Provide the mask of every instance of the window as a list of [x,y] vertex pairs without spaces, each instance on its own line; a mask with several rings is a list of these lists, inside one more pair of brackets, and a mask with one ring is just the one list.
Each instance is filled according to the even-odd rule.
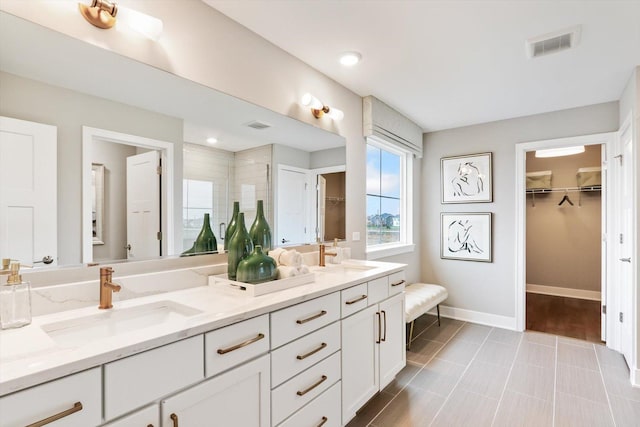
[[[371,253],[393,247],[411,245],[411,223],[409,201],[407,197],[411,164],[412,158],[410,154],[401,151],[370,137],[367,142],[367,180],[366,184],[367,240],[367,253]],[[386,253],[379,256],[391,255]],[[368,258],[375,258],[375,256],[368,256]]]

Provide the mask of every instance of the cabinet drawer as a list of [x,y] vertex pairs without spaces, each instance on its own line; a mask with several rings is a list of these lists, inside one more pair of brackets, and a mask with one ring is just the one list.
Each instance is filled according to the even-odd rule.
[[368,306],[368,287],[367,282],[341,291],[341,314],[343,318],[360,310]]
[[104,365],[104,412],[106,420],[112,419],[129,411],[149,403],[154,400],[198,381],[204,378],[204,354],[203,335],[190,338]]
[[307,334],[339,319],[340,317],[340,295],[338,291],[334,293],[299,304],[271,313],[271,349],[276,348],[301,336]]
[[276,387],[285,381],[330,355],[340,349],[340,326],[338,321],[334,323],[286,345],[272,352],[272,387]]
[[6,427],[22,427],[48,418],[59,414],[60,418],[54,426],[67,427],[83,427],[100,425],[102,416],[101,411],[101,368],[94,368],[89,370],[36,386],[0,398],[1,426]]
[[388,276],[389,290],[389,296],[391,296],[403,292],[406,284],[405,279],[405,271],[401,271],[392,274]]
[[269,319],[267,314],[222,328],[205,334],[205,373],[207,377],[215,375],[241,363],[267,352],[269,348]]
[[369,296],[368,301],[369,305],[375,304],[387,298],[389,285],[388,284],[388,277],[386,276],[381,278],[371,280],[367,283],[368,287],[368,294]]
[[278,427],[341,427],[341,415],[340,411],[341,405],[341,383],[338,382],[311,402],[281,424]]
[[340,351],[336,353],[281,385],[272,391],[271,395],[272,407],[272,425],[277,425],[300,408],[308,403],[321,394],[340,379]]
[[160,427],[160,412],[158,404],[154,404],[115,421],[104,425],[101,427],[130,427],[134,426],[147,427]]

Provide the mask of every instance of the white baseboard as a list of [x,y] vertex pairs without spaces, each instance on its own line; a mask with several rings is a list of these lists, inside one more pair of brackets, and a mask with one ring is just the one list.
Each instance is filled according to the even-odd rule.
[[[516,330],[516,321],[515,317],[510,317],[488,313],[475,311],[452,307],[440,305],[440,313],[442,317],[450,318],[473,323],[512,330]],[[435,307],[428,313],[435,315],[437,314]]]
[[540,294],[558,296],[582,299],[598,301],[601,301],[601,291],[593,291],[560,287],[532,284],[526,284],[526,292]]

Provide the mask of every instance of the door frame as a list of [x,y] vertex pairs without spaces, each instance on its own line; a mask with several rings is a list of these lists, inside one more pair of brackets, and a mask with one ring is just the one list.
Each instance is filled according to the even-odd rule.
[[[603,170],[602,193],[602,232],[604,237],[611,226],[612,215],[606,215],[610,212],[611,197],[607,197],[608,193],[608,183],[606,173],[606,165],[609,160],[618,132],[609,132],[597,134],[546,140],[517,143],[515,147],[516,154],[515,177],[515,216],[516,220],[515,241],[516,262],[515,277],[515,310],[516,330],[524,332],[526,325],[526,176],[526,152],[542,149],[559,148],[580,145],[593,145],[602,144],[602,166]],[[602,251],[602,276],[601,288],[606,291],[601,293],[602,303],[606,303],[613,290],[607,284],[611,283],[609,274],[611,269],[607,268],[610,261],[606,247],[606,242],[603,238]],[[610,336],[613,322],[607,322],[607,336]]]
[[174,145],[169,142],[86,126],[82,126],[82,255],[82,263],[93,263],[92,225],[91,206],[91,178],[92,142],[96,140],[105,141],[159,151],[162,164],[162,202],[161,211],[162,218],[161,229],[163,237],[162,249],[164,254],[172,254],[174,247]]
[[[319,225],[319,215],[318,194],[319,190],[318,185],[318,176],[320,175],[332,173],[346,172],[346,165],[338,165],[319,168],[309,170],[311,178],[311,184],[315,189],[314,193],[316,197],[312,200],[310,200],[310,209],[313,213],[311,216],[311,225],[314,230],[316,238],[318,237]],[[346,202],[345,204],[345,212],[346,210]],[[346,229],[345,231],[345,238],[346,236]]]

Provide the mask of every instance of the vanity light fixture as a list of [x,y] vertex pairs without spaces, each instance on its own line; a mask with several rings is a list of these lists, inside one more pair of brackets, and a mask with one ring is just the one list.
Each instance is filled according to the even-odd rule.
[[585,152],[584,146],[574,146],[570,147],[566,147],[549,149],[540,150],[536,150],[535,155],[536,158],[544,158],[565,156],[583,153]]
[[90,6],[82,3],[78,3],[78,7],[81,14],[89,23],[99,28],[106,29],[111,29],[118,21],[119,25],[125,24],[134,30],[151,39],[157,40],[163,29],[163,22],[159,19],[131,9],[122,6],[118,6],[116,2],[108,0],[92,0]]
[[340,57],[339,61],[343,66],[350,67],[355,65],[359,63],[362,58],[362,55],[358,52],[352,51],[350,52],[344,52]]
[[206,139],[206,141],[207,143],[212,145],[218,142],[217,138],[213,137],[210,137]]
[[310,108],[313,115],[317,119],[321,118],[325,113],[334,120],[339,121],[344,118],[344,113],[340,110],[336,108],[325,105],[317,98],[310,93],[306,93],[301,100],[301,106]]

